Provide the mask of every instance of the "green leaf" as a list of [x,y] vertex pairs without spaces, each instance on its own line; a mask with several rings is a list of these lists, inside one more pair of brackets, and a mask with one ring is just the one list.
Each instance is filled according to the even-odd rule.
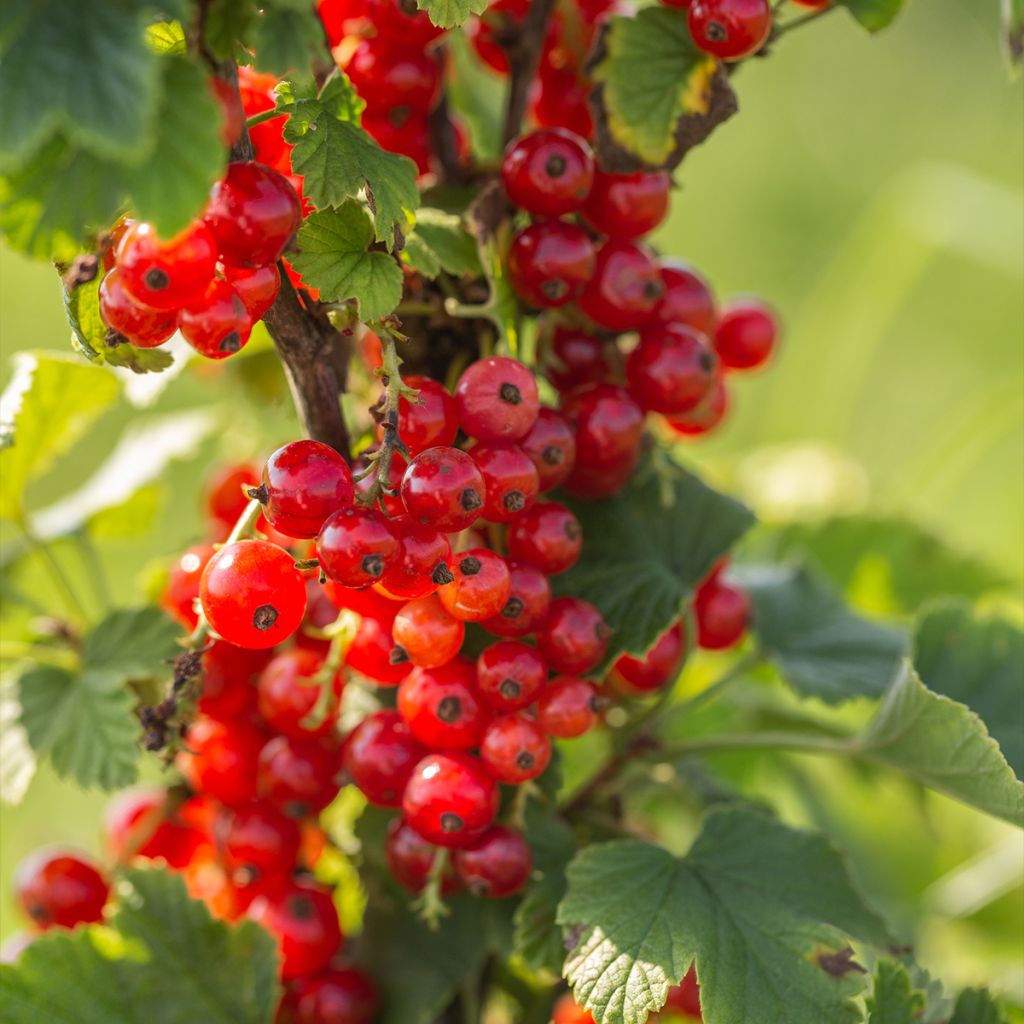
[[787,682],[802,694],[835,703],[858,697],[881,698],[896,677],[907,645],[903,633],[874,623],[851,612],[833,590],[805,568],[788,566],[748,566],[736,569],[735,576],[750,596],[753,607],[752,627],[761,650],[776,665]]
[[908,0],[837,0],[838,4],[848,9],[854,18],[868,31],[875,32],[887,27],[896,17],[906,4]]
[[611,18],[605,38],[605,55],[593,70],[593,80],[603,86],[603,100],[608,116],[611,134],[622,147],[650,165],[664,164],[675,146],[675,130],[681,116],[691,113],[705,113],[708,108],[710,81],[717,63],[695,46],[687,27],[686,12],[675,8],[653,6],[640,10],[635,16]]
[[913,661],[916,670],[929,690],[965,704],[983,719],[1018,778],[1024,777],[1024,704],[1021,700],[1021,681],[1024,677],[1024,632],[1004,619],[974,617],[968,604],[949,602],[932,607],[919,621],[915,632]]
[[91,515],[86,524],[89,535],[95,539],[116,539],[141,536],[153,527],[164,499],[164,489],[160,484],[143,485],[123,501],[104,508]]
[[25,487],[48,470],[58,456],[66,452],[115,401],[120,385],[114,376],[68,357],[21,352],[16,354],[13,377],[0,400],[0,517],[17,519],[22,513]]
[[858,749],[872,760],[902,771],[918,782],[1020,827],[1024,827],[1024,784],[1017,779],[980,718],[964,705],[928,690],[913,670],[908,668],[897,680],[858,743]]
[[298,250],[291,262],[309,285],[319,289],[321,298],[327,301],[342,302],[352,299],[357,301],[361,319],[368,321],[381,318],[391,312],[401,299],[403,279],[401,270],[396,261],[385,252],[368,250],[375,237],[370,217],[358,202],[349,201],[339,208],[315,211],[304,222],[297,235]]
[[1011,67],[1019,67],[1024,57],[1024,0],[1002,0],[1002,29],[1004,48]]
[[255,65],[258,70],[270,72],[280,77],[291,73],[302,77],[310,74],[313,65],[319,57],[328,58],[323,29],[313,5],[293,5],[284,0],[274,0],[261,4],[262,12],[255,22],[253,38],[255,53]]
[[880,960],[875,971],[872,995],[867,998],[868,1024],[918,1024],[924,1004],[924,994],[914,990],[910,975],[904,965],[888,960]]
[[0,966],[0,1017],[9,1024],[155,1024],[269,1024],[278,995],[276,955],[272,938],[252,921],[233,926],[213,919],[203,903],[188,898],[181,877],[162,870],[127,870],[118,886],[118,908],[107,928],[94,925],[71,932],[51,932],[36,939],[13,966]]
[[427,11],[430,20],[434,25],[444,28],[451,28],[459,26],[468,20],[470,16],[482,14],[488,7],[489,0],[417,0],[417,8]]
[[854,967],[841,967],[850,938],[883,945],[891,940],[884,923],[864,902],[850,880],[842,858],[823,836],[791,829],[752,810],[729,806],[710,811],[698,838],[684,859],[641,841],[621,840],[585,848],[568,867],[568,891],[557,912],[571,949],[564,970],[578,1001],[593,1013],[597,1024],[641,1024],[664,1003],[669,985],[678,983],[695,959],[706,1019],[715,1024],[749,1024],[752,1020],[784,1024],[856,1024],[863,1019],[854,999],[863,984]]
[[754,522],[752,513],[736,500],[712,490],[695,476],[664,459],[659,464],[645,463],[620,495],[598,502],[568,500],[582,527],[585,543],[579,563],[553,581],[559,593],[572,593],[594,603],[615,628],[606,662],[623,652],[644,653],[670,624],[681,615],[694,587]]
[[35,775],[37,760],[26,733],[20,722],[21,709],[17,697],[16,686],[6,677],[0,684],[0,801],[13,805],[20,803]]
[[436,278],[441,271],[454,275],[480,275],[482,271],[475,240],[466,229],[459,216],[438,209],[422,208],[417,211],[415,227],[407,239],[403,257],[412,267],[429,278]]
[[147,28],[146,37],[151,48],[159,54],[182,55],[187,54],[187,42],[183,26],[177,21],[166,21],[153,24]]
[[67,139],[95,154],[122,158],[141,156],[151,141],[159,89],[158,57],[145,43],[146,14],[156,6],[149,0],[122,0],[116,3],[83,3],[78,0],[35,0],[25,4],[4,4],[0,17],[0,114],[0,157],[7,166],[22,162],[58,131]]
[[85,672],[105,676],[107,685],[169,673],[169,661],[181,652],[177,642],[181,634],[181,627],[160,609],[148,606],[134,609],[118,609],[102,620],[85,638],[82,654]]
[[965,989],[958,998],[949,1024],[1006,1024],[1006,1019],[988,992],[983,989]]
[[253,0],[209,0],[204,4],[203,31],[203,39],[206,47],[213,55],[222,60],[235,57],[239,47],[248,47],[250,40],[251,30],[257,16],[257,9]]

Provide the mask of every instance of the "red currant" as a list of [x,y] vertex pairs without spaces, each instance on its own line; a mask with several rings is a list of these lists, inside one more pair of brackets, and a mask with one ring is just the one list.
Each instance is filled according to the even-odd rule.
[[410,14],[398,0],[367,0],[368,12],[374,28],[378,35],[393,43],[412,49],[425,49],[444,32],[444,29],[433,24],[424,10],[417,10]]
[[666,1009],[700,1020],[702,1016],[699,987],[694,966],[692,965],[680,984],[669,989],[665,1005]]
[[[249,131],[257,160],[285,174],[291,174],[290,154],[292,147],[284,142],[283,135],[286,119],[282,117],[269,120],[253,127]],[[257,72],[249,66],[240,66],[238,70],[239,90],[245,115],[249,117],[275,108],[277,88],[280,84],[279,80],[271,74]]]
[[615,385],[603,384],[584,389],[566,396],[561,412],[575,430],[576,450],[575,468],[610,469],[633,464],[638,455],[645,422],[644,413],[626,390]]
[[532,857],[530,849],[520,833],[501,826],[493,826],[469,847],[457,850],[452,857],[456,874],[469,891],[486,898],[499,899],[511,896],[520,891],[529,880],[532,872]]
[[577,328],[557,326],[548,341],[545,359],[545,374],[558,391],[567,392],[586,385],[609,382],[612,378],[612,372],[607,357],[607,346],[602,338]]
[[520,516],[536,502],[540,486],[539,475],[533,461],[519,445],[509,442],[480,442],[469,453],[480,470],[485,482],[486,498],[482,513],[484,518],[493,522],[507,522]]
[[329,893],[313,886],[293,883],[273,894],[259,897],[249,909],[248,916],[269,931],[277,940],[281,954],[280,977],[285,981],[322,971],[343,945],[343,937],[334,903]]
[[436,593],[406,603],[396,615],[392,628],[395,649],[392,653],[392,660],[400,663],[407,662],[422,668],[437,668],[450,662],[460,650],[464,639],[465,627],[461,620],[452,616],[445,608]]
[[256,697],[255,679],[271,659],[271,652],[266,649],[253,650],[235,646],[224,641],[216,641],[204,654],[202,659],[203,675],[202,690],[198,700],[198,710],[205,715],[227,722],[255,707]]
[[404,384],[419,391],[416,401],[401,396],[399,404],[398,433],[412,457],[432,447],[450,447],[457,435],[459,423],[455,400],[441,383],[425,376],[412,375],[404,377]]
[[599,171],[595,175],[592,189],[583,212],[584,217],[597,231],[614,239],[632,240],[647,234],[663,221],[668,210],[671,178],[667,171],[639,172],[628,174],[612,174]]
[[517,637],[524,636],[538,629],[546,616],[551,600],[550,584],[545,574],[534,566],[513,560],[508,562],[510,577],[510,591],[504,605],[499,613],[481,622],[482,626],[495,635],[506,637]]
[[248,882],[289,876],[298,857],[300,848],[300,829],[298,824],[269,802],[261,801],[225,812],[220,835],[220,844],[225,867]]
[[[439,850],[436,846],[423,838],[411,825],[401,818],[395,818],[389,827],[385,848],[385,855],[390,872],[400,884],[412,892],[420,892],[426,885]],[[442,876],[441,885],[442,894],[448,894],[458,889],[459,884],[450,865]]]
[[438,593],[441,603],[450,615],[458,619],[476,622],[491,618],[502,610],[511,592],[511,578],[507,563],[501,556],[485,548],[473,548],[462,553],[454,559],[452,568],[455,579],[452,583],[442,588]]
[[532,430],[521,440],[520,445],[532,462],[538,474],[539,491],[553,490],[565,481],[574,467],[576,456],[575,432],[563,415],[552,409],[542,407]]
[[393,107],[387,114],[368,112],[363,114],[362,126],[378,143],[385,150],[401,154],[414,161],[420,175],[429,173],[432,152],[428,119],[424,112]]
[[222,114],[221,140],[225,147],[231,147],[236,143],[241,135],[245,117],[238,91],[231,83],[216,77],[211,77],[209,84]]
[[368,617],[376,619],[389,627],[401,606],[401,602],[389,598],[374,589],[354,589],[342,586],[328,579],[323,585],[322,589],[332,604],[339,610],[351,610],[361,617]]
[[534,779],[543,773],[549,763],[551,755],[551,742],[535,719],[525,714],[507,714],[497,716],[487,726],[480,743],[480,754],[482,762],[493,777],[500,782],[515,785]]
[[105,275],[99,286],[99,308],[102,319],[109,328],[123,335],[134,345],[147,348],[159,346],[168,340],[176,329],[176,317],[173,311],[148,307],[131,296],[122,285],[120,272],[115,268]]
[[493,822],[498,810],[498,788],[479,760],[462,753],[436,753],[424,758],[415,768],[403,795],[403,811],[410,826],[426,840],[439,846],[462,847],[471,843]]
[[682,262],[662,259],[660,263],[660,273],[664,286],[663,296],[655,312],[657,322],[670,324],[679,323],[687,325],[709,337],[713,334],[717,316],[715,300],[709,284],[694,268]]
[[534,565],[547,575],[555,575],[571,568],[579,558],[583,542],[582,532],[579,522],[569,509],[557,502],[541,502],[510,526],[507,535],[508,550],[511,558]]
[[383,710],[368,715],[347,737],[344,750],[344,768],[354,783],[371,802],[380,806],[395,807],[400,806],[405,786],[415,765],[428,753],[413,736],[407,723],[398,712]]
[[293,990],[294,1007],[292,1024],[372,1024],[376,1017],[379,1000],[376,988],[370,978],[363,972],[354,968],[332,968],[312,978],[298,979]]
[[564,993],[557,1001],[554,1008],[551,1024],[595,1024],[593,1016],[575,1002],[570,993]]
[[351,473],[343,457],[332,447],[314,440],[299,440],[281,447],[271,455],[264,467],[259,498],[263,503],[265,517],[274,528],[291,537],[304,538],[316,537],[329,515],[353,503],[354,490]]
[[259,793],[291,816],[299,818],[318,813],[328,806],[340,790],[341,752],[325,741],[278,736],[268,741],[259,755],[257,778]]
[[574,66],[556,66],[551,63],[542,63],[532,97],[531,112],[535,121],[540,125],[566,128],[589,140],[594,136],[594,125],[588,102],[590,86]]
[[514,711],[526,708],[543,688],[547,679],[547,665],[535,648],[516,640],[504,640],[485,648],[477,658],[477,687],[486,702],[496,711]]
[[346,656],[346,667],[360,673],[378,685],[387,686],[397,685],[408,674],[412,666],[405,651],[395,652],[396,645],[391,631],[393,619],[385,621],[373,616],[363,616]]
[[345,586],[358,587],[366,586],[381,578],[386,568],[400,556],[400,541],[389,520],[373,509],[358,506],[341,509],[327,518],[316,540],[316,552],[324,572],[331,579]]
[[468,750],[478,746],[489,716],[476,691],[474,666],[462,658],[435,669],[416,669],[399,685],[397,707],[415,738],[432,750]]
[[460,424],[466,433],[480,441],[516,441],[526,435],[536,421],[540,406],[536,382],[532,373],[524,364],[514,359],[499,356],[479,360],[471,364],[460,376],[455,394]]
[[552,601],[548,614],[538,634],[538,647],[553,671],[564,674],[582,674],[590,671],[598,665],[607,650],[611,632],[600,612],[594,605],[582,599],[573,597],[560,597]]
[[465,29],[477,54],[485,64],[501,74],[507,74],[509,67],[505,48],[497,41],[511,31],[517,30],[529,9],[529,0],[497,0],[488,7],[481,17],[471,17],[466,24]]
[[703,336],[691,328],[680,324],[647,328],[641,335],[640,342],[627,357],[626,374],[630,393],[643,410],[678,415],[696,409],[708,396],[716,381],[717,360]]
[[277,298],[280,286],[280,274],[276,264],[270,264],[265,266],[252,268],[220,267],[224,277],[240,297],[253,323],[261,320]]
[[772,25],[772,11],[768,0],[693,0],[689,8],[688,19],[689,30],[694,41],[699,48],[722,60],[735,61],[748,57],[759,51],[769,37]]
[[512,141],[505,150],[501,171],[506,192],[514,204],[537,216],[556,217],[579,210],[587,200],[594,179],[595,167],[593,153],[589,145],[583,138],[565,129],[549,128],[535,131]]
[[696,408],[684,414],[667,418],[666,422],[672,431],[683,436],[699,436],[707,433],[719,425],[726,415],[729,407],[729,394],[725,382],[721,376],[716,376],[711,392]]
[[223,359],[239,351],[247,342],[251,334],[252,320],[240,296],[226,280],[214,278],[200,299],[180,311],[177,322],[183,336],[195,350],[208,358]]
[[714,347],[725,369],[744,370],[755,368],[765,363],[772,354],[777,343],[778,327],[777,320],[771,308],[756,300],[744,300],[731,303],[723,309],[713,337]]
[[400,554],[386,568],[379,582],[374,586],[389,597],[406,600],[427,596],[454,579],[449,566],[451,559],[451,546],[446,536],[432,527],[417,522],[407,515],[401,515],[391,520],[391,525],[400,542]]
[[115,255],[120,285],[139,302],[156,309],[175,309],[201,298],[214,275],[217,256],[215,239],[202,221],[194,221],[189,227],[168,241],[160,240],[151,224],[134,221],[121,237]]
[[434,447],[416,456],[408,466],[401,484],[401,496],[407,510],[413,518],[447,532],[456,532],[470,526],[480,515],[486,499],[486,489],[482,475],[474,462],[466,453],[454,448]]
[[308,650],[296,649],[279,655],[270,662],[260,675],[257,686],[259,713],[275,731],[294,736],[324,736],[333,732],[339,711],[342,688],[341,674],[335,674],[332,680],[331,695],[319,724],[308,723],[307,719],[320,700],[321,687],[315,678],[322,669],[323,659],[319,654]]
[[746,629],[750,615],[750,600],[743,590],[716,578],[698,588],[694,601],[694,610],[697,621],[697,642],[701,648],[716,650],[732,647],[740,641]]
[[191,862],[200,858],[210,845],[207,836],[188,821],[190,804],[195,804],[202,798],[193,798],[180,808],[172,807],[167,789],[157,786],[139,786],[120,792],[108,804],[103,815],[103,831],[106,845],[113,857],[122,864],[137,858],[152,860],[162,859],[173,870],[182,870]]
[[681,666],[685,650],[685,637],[682,623],[678,620],[656,640],[654,644],[644,655],[639,657],[627,654],[620,656],[613,665],[613,675],[618,686],[627,693],[642,695],[659,689],[674,680]]
[[545,733],[560,738],[573,738],[584,734],[596,723],[600,702],[594,686],[585,680],[573,675],[563,675],[552,680],[538,702],[537,709],[538,724]]
[[639,451],[624,462],[607,468],[601,467],[588,467],[577,464],[564,486],[571,495],[589,500],[596,500],[609,497],[622,491],[631,478],[637,466],[639,455]]
[[212,474],[205,484],[204,493],[205,508],[208,516],[218,524],[230,530],[244,512],[250,500],[247,493],[250,488],[258,486],[260,479],[259,471],[257,467],[247,463],[226,465]]
[[594,275],[597,264],[593,243],[586,231],[575,225],[557,220],[536,222],[518,232],[512,240],[508,255],[509,280],[517,293],[528,305],[541,308],[558,308],[578,297]]
[[206,565],[215,553],[214,545],[202,544],[188,548],[172,568],[169,574],[166,586],[160,600],[160,605],[175,618],[189,629],[193,629],[199,619],[194,605],[199,596],[200,580]]
[[22,862],[15,873],[14,888],[19,903],[38,928],[47,929],[52,927],[73,928],[77,925],[101,921],[104,907],[110,894],[109,884],[98,868],[84,856],[71,851],[43,849],[37,851]]
[[256,767],[268,736],[258,727],[241,719],[228,725],[213,719],[199,718],[191,725],[185,738],[185,748],[178,756],[179,768],[192,788],[230,807],[242,806],[256,798]]
[[405,39],[395,46],[379,36],[361,40],[344,69],[356,90],[378,110],[405,108],[426,114],[434,105],[440,92],[441,80],[438,63],[429,55],[410,47]]
[[664,286],[655,260],[647,248],[634,242],[610,239],[598,249],[592,275],[579,298],[579,305],[584,314],[601,327],[618,332],[639,329],[651,320],[664,291]]

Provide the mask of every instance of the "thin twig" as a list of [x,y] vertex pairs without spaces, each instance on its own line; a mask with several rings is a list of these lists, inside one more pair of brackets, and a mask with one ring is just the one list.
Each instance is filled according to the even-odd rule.
[[555,6],[555,0],[533,0],[516,39],[506,50],[509,66],[509,90],[503,132],[504,143],[509,142],[519,134],[525,113],[531,85],[536,74],[548,27],[548,23]]

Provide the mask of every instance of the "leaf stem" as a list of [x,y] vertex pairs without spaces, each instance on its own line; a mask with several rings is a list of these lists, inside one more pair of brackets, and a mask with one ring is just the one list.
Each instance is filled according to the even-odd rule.
[[734,662],[721,676],[695,695],[684,700],[673,706],[671,710],[671,716],[685,712],[690,712],[719,696],[722,692],[763,660],[762,654],[758,651],[751,651]]
[[278,117],[286,116],[288,111],[275,108],[274,108],[255,114],[246,119],[246,125],[247,129],[251,129],[260,124]]
[[839,8],[841,4],[834,2],[828,6],[817,10],[813,10],[774,27],[770,41],[775,42],[783,36],[802,26],[818,20],[830,12]]
[[855,738],[788,732],[767,732],[730,734],[698,738],[659,748],[657,755],[658,760],[673,760],[697,754],[733,750],[783,749],[839,756],[847,756],[858,752]]
[[69,611],[87,623],[90,618],[62,566],[55,556],[49,544],[36,535],[26,516],[21,516],[15,522],[21,530],[28,546],[32,552],[40,557],[47,568]]
[[349,610],[342,610],[334,622],[321,631],[323,635],[330,637],[330,645],[324,661],[314,676],[308,680],[308,685],[318,686],[319,690],[315,704],[301,722],[303,726],[313,730],[319,727],[325,720],[329,711],[334,689],[334,681],[344,662],[345,658],[358,629],[359,617]]
[[419,897],[413,904],[419,916],[432,931],[438,929],[441,918],[450,915],[450,910],[443,900],[442,891],[443,878],[449,862],[449,852],[446,848],[438,847],[425,885]]

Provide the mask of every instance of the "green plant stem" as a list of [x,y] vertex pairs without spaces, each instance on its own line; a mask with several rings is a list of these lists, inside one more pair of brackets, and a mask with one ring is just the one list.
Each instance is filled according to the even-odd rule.
[[40,557],[46,566],[68,610],[85,622],[90,621],[85,606],[80,600],[63,568],[54,555],[49,545],[35,534],[25,516],[17,519],[17,524],[21,530],[28,546],[32,552]]
[[283,110],[272,108],[272,109],[255,114],[246,119],[246,128],[250,129],[260,124],[278,117],[286,116],[288,112]]
[[450,912],[442,897],[442,880],[449,863],[449,850],[440,846],[436,851],[426,883],[418,899],[414,901],[413,906],[422,920],[426,923],[431,930],[436,930],[442,917],[447,916]]
[[697,754],[733,750],[780,749],[837,756],[847,756],[858,752],[855,738],[838,738],[834,736],[767,731],[762,733],[730,734],[698,738],[659,748],[657,752],[657,760],[670,761]]
[[302,725],[311,729],[316,729],[324,722],[328,713],[334,692],[334,680],[343,665],[349,648],[357,632],[359,619],[354,613],[348,610],[342,610],[332,624],[321,631],[323,635],[330,637],[330,644],[325,660],[314,676],[308,680],[308,685],[317,686],[319,690],[315,704],[302,721]]
[[834,2],[827,7],[806,13],[776,27],[771,36],[773,42],[794,30],[812,22],[816,21],[832,11],[839,8],[840,4]]
[[716,680],[710,684],[703,690],[691,697],[679,702],[671,708],[671,717],[684,712],[690,712],[718,697],[729,686],[748,672],[756,665],[762,661],[763,657],[759,651],[752,651],[735,661],[732,666]]

